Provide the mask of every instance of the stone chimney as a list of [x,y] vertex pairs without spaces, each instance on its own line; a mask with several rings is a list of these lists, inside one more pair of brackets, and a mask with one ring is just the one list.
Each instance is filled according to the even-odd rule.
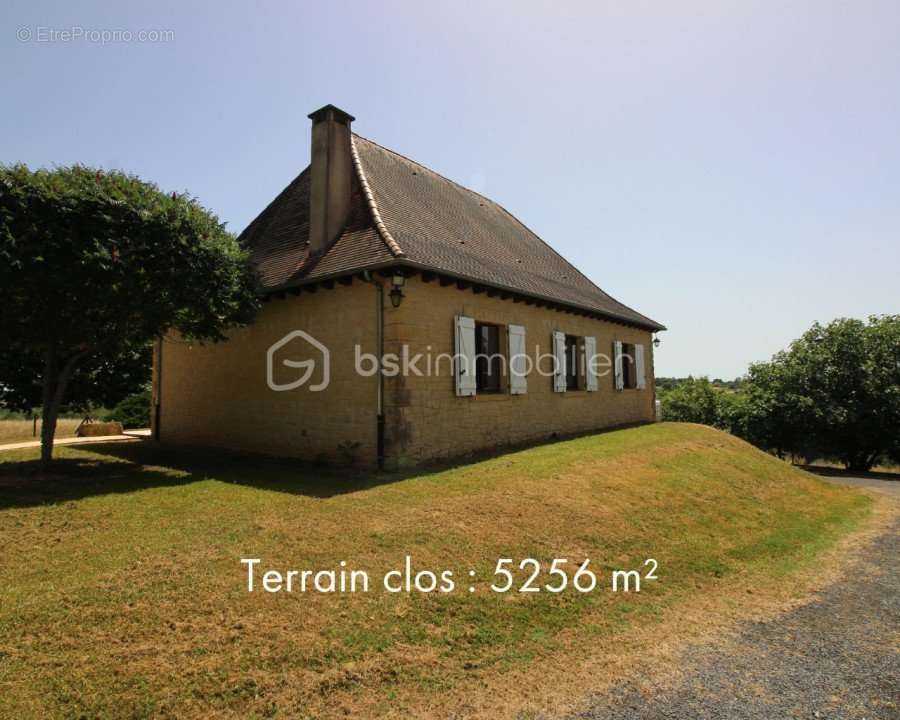
[[310,217],[309,235],[310,253],[322,252],[338,235],[346,223],[350,209],[351,181],[353,170],[350,142],[350,124],[355,118],[330,103],[307,116],[312,120]]

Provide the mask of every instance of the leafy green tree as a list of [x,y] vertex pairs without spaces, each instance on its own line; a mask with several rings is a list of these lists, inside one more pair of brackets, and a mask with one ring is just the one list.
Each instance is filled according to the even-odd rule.
[[748,422],[751,415],[748,396],[744,393],[730,392],[718,392],[715,399],[716,403],[716,426],[740,437],[746,438],[748,431]]
[[787,353],[777,353],[769,363],[756,363],[751,366],[740,393],[741,401],[731,409],[731,427],[733,432],[757,446],[770,451],[783,458],[787,454],[810,454],[815,443],[809,425],[808,400],[799,392],[796,368]]
[[22,165],[0,166],[0,335],[4,340],[5,367],[18,358],[41,359],[42,462],[51,460],[57,416],[76,369],[91,358],[115,359],[146,347],[152,340],[171,330],[198,341],[220,341],[228,327],[249,322],[257,306],[253,279],[246,253],[215,216],[186,194],[164,194],[156,186],[120,172],[106,172],[79,166],[33,171]]
[[842,460],[849,469],[867,471],[895,446],[900,428],[900,316],[870,316],[867,322],[854,319],[838,319],[824,326],[816,324],[792,345],[788,354],[796,375],[796,391],[809,422],[810,431],[820,445]]
[[810,459],[825,456],[838,458],[851,470],[868,471],[880,458],[892,454],[900,441],[900,316],[871,316],[867,322],[851,319],[838,319],[824,326],[817,323],[786,350],[775,355],[771,362],[751,366],[744,391],[746,400],[736,432],[746,439],[781,456],[788,452]]
[[681,382],[671,390],[661,395],[662,415],[665,420],[716,425],[718,420],[717,392],[713,388],[708,379],[704,377],[697,379],[690,377]]

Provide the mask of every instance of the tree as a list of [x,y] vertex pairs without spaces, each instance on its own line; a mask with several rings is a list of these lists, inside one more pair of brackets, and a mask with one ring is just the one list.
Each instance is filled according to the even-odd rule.
[[717,426],[735,435],[746,439],[749,432],[748,425],[751,414],[748,395],[744,393],[723,391],[716,394]]
[[796,368],[798,393],[804,401],[812,432],[823,448],[827,448],[851,470],[867,471],[896,445],[900,424],[900,315],[869,316],[868,322],[854,319],[837,319],[825,326],[816,324],[791,346],[789,355]]
[[663,418],[666,420],[716,425],[718,420],[717,392],[712,386],[707,378],[694,379],[690,377],[680,382],[675,388],[661,395]]
[[253,276],[244,250],[213,214],[187,194],[165,194],[152,184],[120,172],[106,172],[81,166],[32,171],[22,165],[0,166],[0,335],[6,344],[6,367],[15,358],[41,358],[42,463],[51,461],[57,414],[76,369],[94,357],[108,363],[146,347],[154,339],[172,330],[196,341],[223,341],[228,327],[249,322],[257,306]]
[[811,457],[815,455],[815,437],[811,429],[808,399],[803,396],[800,387],[798,370],[788,353],[779,352],[769,361],[752,364],[741,392],[744,402],[735,408],[733,422],[735,433],[757,446],[771,451],[782,459],[787,454]]
[[871,316],[867,322],[853,319],[838,319],[825,326],[816,324],[784,352],[776,354],[770,363],[760,363],[751,367],[746,386],[747,401],[742,426],[743,438],[783,456],[786,451],[809,459],[824,456],[838,457],[850,470],[867,471],[883,456],[890,455],[900,444],[900,316]]

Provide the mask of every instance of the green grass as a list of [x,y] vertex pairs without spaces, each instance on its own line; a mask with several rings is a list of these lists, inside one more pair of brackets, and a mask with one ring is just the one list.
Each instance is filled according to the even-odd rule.
[[[657,623],[673,608],[688,607],[702,594],[735,592],[749,582],[765,586],[808,566],[868,514],[867,497],[820,481],[723,433],[700,426],[661,424],[560,442],[447,469],[379,476],[328,472],[290,461],[219,452],[164,449],[147,444],[61,448],[51,477],[38,478],[34,450],[0,455],[0,670],[0,717],[286,717],[431,713],[444,717],[457,692],[495,687],[509,672],[540,672],[543,663],[590,650],[596,640]],[[647,556],[659,561],[659,581],[630,596],[603,591],[498,595],[487,590],[498,557],[570,558],[573,568],[587,557],[606,583],[612,568],[638,568]],[[336,568],[340,560],[369,571],[373,589],[363,596],[246,593],[240,557],[259,557],[268,569]],[[459,588],[451,595],[390,595],[379,590],[383,571],[400,566],[410,553],[416,568],[453,569]],[[477,570],[476,593],[467,592],[469,567]]]

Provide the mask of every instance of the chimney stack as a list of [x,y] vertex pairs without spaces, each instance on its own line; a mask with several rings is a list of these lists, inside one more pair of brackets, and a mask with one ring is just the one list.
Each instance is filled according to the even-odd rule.
[[350,142],[350,125],[354,117],[334,106],[329,104],[308,115],[312,122],[311,174],[309,242],[311,254],[320,253],[334,240],[344,227],[350,211],[351,181],[353,171]]

